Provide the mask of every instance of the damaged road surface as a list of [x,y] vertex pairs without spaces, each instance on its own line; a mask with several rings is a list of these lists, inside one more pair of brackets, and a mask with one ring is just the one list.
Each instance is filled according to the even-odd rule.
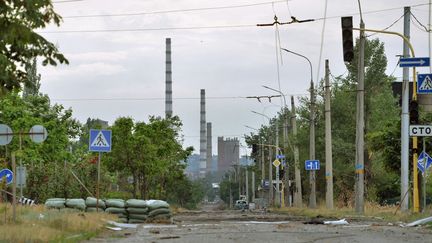
[[242,213],[234,211],[220,211],[218,212],[205,212],[185,213],[174,216],[174,224],[164,224],[140,225],[126,236],[113,238],[95,239],[88,242],[127,242],[200,243],[261,242],[270,242],[274,243],[283,242],[330,242],[334,243],[341,242],[379,242],[400,243],[432,242],[432,231],[425,226],[415,227],[401,227],[397,224],[389,224],[385,222],[355,220],[346,219],[347,224],[304,224],[307,219],[285,215],[254,213]]

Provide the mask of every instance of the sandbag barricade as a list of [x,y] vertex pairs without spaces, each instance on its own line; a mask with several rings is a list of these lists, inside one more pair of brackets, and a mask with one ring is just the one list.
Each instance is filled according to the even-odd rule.
[[145,200],[134,199],[130,199],[126,201],[126,209],[128,213],[128,223],[145,223],[148,217],[148,213],[149,209],[148,208]]
[[169,208],[169,204],[167,202],[160,200],[147,200],[146,203],[149,209],[148,218],[147,222],[148,221],[167,220],[168,220],[172,217],[171,212]]
[[125,201],[122,199],[108,199],[106,200],[105,201],[106,207],[105,212],[117,215],[119,218],[119,220],[118,221],[122,223],[127,223],[128,219],[127,216],[128,218],[127,212],[125,206]]
[[[104,201],[100,199],[98,201],[96,198],[92,197],[87,197],[85,201],[86,207],[86,212],[94,212],[99,211],[97,212],[102,212],[104,211],[106,206]],[[98,209],[95,207],[98,206]]]
[[45,203],[45,207],[48,209],[62,209],[66,207],[65,202],[66,204],[66,202],[65,198],[49,198],[51,199],[47,199],[47,201]]
[[85,200],[80,198],[81,199],[66,199],[66,200],[65,204],[67,208],[77,209],[85,212],[86,208]]

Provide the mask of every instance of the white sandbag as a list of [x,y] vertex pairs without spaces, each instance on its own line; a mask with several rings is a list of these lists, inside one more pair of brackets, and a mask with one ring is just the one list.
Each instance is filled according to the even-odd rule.
[[151,210],[152,210],[160,208],[169,208],[169,204],[165,201],[159,200],[148,200],[147,199],[146,204],[149,208]]

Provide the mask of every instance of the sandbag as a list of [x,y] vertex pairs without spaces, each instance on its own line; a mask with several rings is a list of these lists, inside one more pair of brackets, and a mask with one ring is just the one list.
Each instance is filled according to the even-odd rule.
[[153,217],[160,214],[170,214],[170,209],[166,208],[161,208],[157,209],[150,211],[149,216],[152,217]]
[[126,201],[126,206],[124,207],[128,208],[130,207],[137,208],[146,208],[147,206],[146,202],[145,200],[135,199],[130,199]]
[[120,223],[128,223],[128,219],[126,218],[118,218],[116,221]]
[[[87,207],[85,211],[88,212],[97,212],[96,207]],[[99,212],[104,212],[104,209],[99,207],[98,213]]]
[[130,219],[129,218],[128,223],[132,223],[137,224],[144,223],[147,221],[145,220],[134,219]]
[[147,208],[141,208],[129,207],[125,209],[127,210],[129,214],[148,214],[149,209]]
[[68,208],[72,208],[76,209],[85,210],[86,208],[85,200],[83,199],[68,199],[67,198],[66,203],[65,203]]
[[[87,197],[85,201],[86,206],[89,207],[96,207],[97,201],[97,199],[93,197]],[[105,208],[106,206],[103,200],[99,199],[98,202],[98,207],[101,208]]]
[[114,214],[126,214],[127,212],[125,208],[109,207],[105,209],[105,213],[106,212]]
[[129,214],[128,218],[131,219],[145,220],[149,217],[147,215],[143,214]]
[[169,208],[169,204],[167,202],[160,200],[148,200],[147,199],[146,204],[149,208],[151,210],[152,210],[160,208]]
[[106,200],[105,201],[106,207],[108,208],[112,207],[119,208],[125,208],[125,201],[122,199],[108,199]]
[[47,200],[45,203],[45,207],[48,209],[60,209],[65,208],[66,204],[65,206],[65,201],[64,199],[62,200]]
[[65,201],[67,199],[63,198],[50,198],[45,201],[63,201],[61,200]]

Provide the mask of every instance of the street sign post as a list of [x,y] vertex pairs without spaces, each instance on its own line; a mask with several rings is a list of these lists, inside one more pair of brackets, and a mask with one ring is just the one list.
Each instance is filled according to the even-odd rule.
[[420,94],[428,94],[432,93],[432,74],[418,74],[417,77],[417,93]]
[[12,183],[13,179],[13,172],[11,170],[7,169],[4,169],[0,170],[0,184],[3,180],[4,177],[6,181],[6,185],[8,185]]
[[400,58],[399,65],[401,67],[426,67],[430,65],[430,58],[428,57],[409,57],[405,58]]
[[89,151],[95,152],[99,152],[97,166],[97,175],[96,196],[97,199],[96,204],[96,210],[98,213],[99,209],[99,197],[100,173],[100,169],[101,153],[104,152],[111,152],[111,142],[112,134],[111,130],[102,130],[90,129],[89,144]]
[[306,160],[305,163],[305,169],[308,170],[320,170],[320,161],[318,160]]
[[409,135],[413,137],[419,137],[432,136],[432,125],[410,125],[409,128]]

